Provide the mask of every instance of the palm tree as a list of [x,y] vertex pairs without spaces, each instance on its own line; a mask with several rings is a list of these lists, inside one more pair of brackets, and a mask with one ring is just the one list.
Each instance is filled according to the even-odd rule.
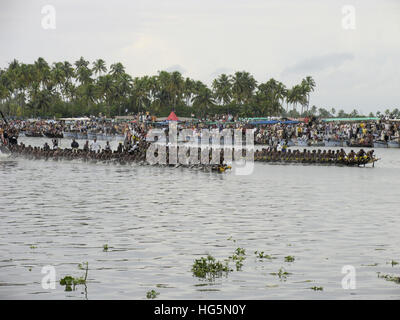
[[230,103],[232,98],[232,80],[225,74],[221,74],[216,80],[215,78],[212,84],[212,87],[214,91],[214,95],[217,101],[224,106]]
[[183,95],[184,87],[184,81],[180,72],[176,71],[175,71],[171,73],[169,89],[171,91],[172,101],[173,108],[174,107],[176,107],[178,101],[180,103]]
[[114,75],[112,76],[117,77],[125,73],[125,67],[121,64],[123,63],[117,62],[119,63],[112,64],[110,67],[110,69],[109,74]]
[[93,61],[93,67],[92,69],[96,76],[97,75],[102,75],[102,73],[106,73],[107,69],[105,63],[105,61],[101,59],[97,59],[94,63]]
[[254,89],[256,88],[257,82],[250,73],[244,71],[240,72],[236,72],[232,77],[232,91],[233,97],[236,103],[240,105],[244,103],[248,103],[252,97]]
[[316,85],[314,80],[311,76],[307,76],[306,78],[302,80],[301,86],[303,86],[305,94],[306,94],[307,98],[307,112],[309,108],[310,93],[313,92]]
[[215,103],[212,92],[209,88],[205,87],[204,87],[192,98],[193,106],[199,109],[200,113],[203,117],[205,116],[206,112],[210,107],[214,106]]
[[81,58],[74,63],[76,67],[77,71],[78,70],[81,68],[88,68],[89,64],[89,61],[85,60],[83,57],[79,57]]

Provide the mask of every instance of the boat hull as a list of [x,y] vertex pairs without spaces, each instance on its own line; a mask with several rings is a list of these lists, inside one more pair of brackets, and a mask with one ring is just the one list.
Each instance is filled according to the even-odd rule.
[[337,140],[324,140],[324,143],[325,147],[343,147],[343,141]]
[[376,141],[373,143],[373,147],[376,148],[388,148],[388,144],[386,142],[380,141]]
[[396,141],[390,141],[387,143],[388,147],[389,148],[400,148],[400,143]]

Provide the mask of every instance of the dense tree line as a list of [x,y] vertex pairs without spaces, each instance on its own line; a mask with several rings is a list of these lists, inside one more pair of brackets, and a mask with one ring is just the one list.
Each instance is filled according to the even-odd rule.
[[0,109],[10,116],[25,117],[62,117],[104,114],[108,116],[123,115],[146,111],[158,116],[167,116],[171,110],[175,110],[179,116],[187,116],[203,117],[210,115],[228,113],[242,117],[281,116],[328,115],[332,116],[332,112],[324,109],[309,106],[310,96],[315,87],[315,81],[309,76],[303,79],[301,83],[289,88],[274,78],[259,84],[249,72],[241,71],[230,75],[222,74],[213,81],[210,88],[200,81],[184,77],[177,71],[173,72],[159,71],[157,75],[131,78],[121,63],[113,63],[108,69],[104,60],[99,59],[91,63],[82,57],[73,63],[67,61],[50,64],[40,57],[32,64],[21,63],[15,59],[4,69],[0,69]]

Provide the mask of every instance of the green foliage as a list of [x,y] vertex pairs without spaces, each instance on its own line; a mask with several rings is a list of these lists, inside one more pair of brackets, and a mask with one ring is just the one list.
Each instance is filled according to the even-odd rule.
[[161,293],[154,291],[156,290],[150,290],[152,291],[148,291],[146,294],[147,299],[154,299]]
[[243,261],[246,259],[245,256],[245,249],[243,248],[237,248],[232,256],[231,256],[228,258],[234,262],[236,267],[236,271],[240,271],[243,265]]
[[[125,67],[119,62],[113,63],[108,69],[104,60],[98,59],[91,63],[82,57],[73,63],[66,61],[49,64],[40,56],[33,64],[21,63],[14,59],[5,70],[0,69],[0,106],[9,116],[28,117],[52,117],[56,115],[66,117],[105,114],[110,117],[125,114],[125,109],[130,113],[147,111],[158,116],[167,116],[171,110],[175,110],[179,116],[190,117],[192,113],[197,117],[204,117],[217,114],[228,113],[238,116],[276,116],[288,114],[288,105],[292,106],[291,111],[296,114],[298,105],[307,110],[311,93],[315,87],[315,82],[309,75],[298,84],[289,89],[282,83],[272,78],[264,83],[258,83],[250,73],[245,71],[238,71],[231,75],[221,74],[212,83],[211,88],[200,81],[184,77],[178,72],[159,71],[157,75],[137,77],[133,77],[126,73]],[[286,112],[283,106],[286,101]]]
[[399,264],[397,261],[393,260],[389,263],[393,266],[392,267]]
[[323,291],[323,287],[320,287],[314,286],[309,289],[311,289],[315,291]]
[[273,258],[269,255],[264,253],[264,251],[259,252],[257,251],[254,252],[256,256],[260,259],[271,259]]
[[103,247],[103,251],[106,252],[107,252],[109,248],[108,245],[109,244],[104,244]]
[[279,277],[281,281],[286,281],[287,277],[292,273],[287,272],[284,268],[280,268],[278,272],[276,273],[271,273],[269,274],[277,276]]
[[225,275],[232,271],[229,267],[227,263],[224,264],[219,261],[215,261],[217,260],[209,254],[206,258],[202,257],[200,259],[196,259],[192,267],[192,271],[193,275],[199,278],[205,278],[211,280],[215,278],[220,277],[225,274]]
[[296,259],[292,256],[287,256],[283,259],[285,259],[285,262],[294,262],[295,260]]
[[395,276],[386,274],[387,275],[383,274],[381,275],[379,271],[378,274],[378,278],[381,278],[387,280],[385,281],[390,281],[396,283],[396,284],[400,284],[400,278],[399,276]]
[[86,285],[87,278],[88,274],[88,262],[80,264],[79,263],[78,268],[81,270],[85,270],[85,274],[84,277],[78,277],[76,278],[72,276],[68,275],[63,278],[59,281],[61,286],[65,286],[65,291],[70,291],[75,290],[76,286],[79,285]]

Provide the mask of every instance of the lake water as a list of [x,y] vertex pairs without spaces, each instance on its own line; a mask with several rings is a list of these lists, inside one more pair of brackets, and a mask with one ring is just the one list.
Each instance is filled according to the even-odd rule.
[[[372,168],[255,164],[252,175],[238,176],[232,172],[218,174],[182,168],[164,168],[135,165],[93,164],[76,161],[30,160],[0,156],[0,299],[146,299],[146,293],[153,289],[160,293],[159,299],[400,299],[400,285],[378,277],[378,273],[400,276],[400,264],[391,264],[392,260],[400,262],[400,198],[400,149],[376,149],[377,156],[382,159]],[[241,272],[231,264],[234,271],[214,281],[206,281],[194,277],[191,271],[194,260],[209,254],[222,261],[232,255],[239,246],[247,251]],[[80,284],[74,291],[66,292],[58,281],[66,275],[77,277],[85,275],[77,264],[88,261],[89,270],[86,287]],[[49,265],[56,268],[56,289],[42,288],[42,268]],[[356,289],[343,289],[343,266],[353,266]],[[43,145],[44,139],[23,138],[24,143]],[[254,251],[263,251],[275,259],[258,259]],[[286,279],[273,275],[281,268],[290,273]],[[294,256],[294,262],[285,262],[285,256]],[[61,146],[67,146],[71,141],[63,141]],[[311,290],[315,287],[323,287],[322,291]],[[106,243],[109,251],[102,251]]]

